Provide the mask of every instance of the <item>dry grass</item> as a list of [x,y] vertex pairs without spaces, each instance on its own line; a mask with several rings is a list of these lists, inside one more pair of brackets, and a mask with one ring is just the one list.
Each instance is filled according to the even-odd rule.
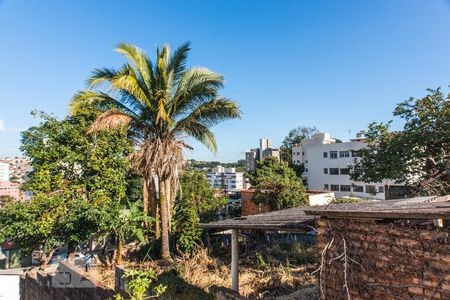
[[[274,242],[270,247],[260,247],[256,250],[246,243],[245,248],[249,251],[240,257],[240,294],[245,297],[256,299],[271,299],[296,292],[300,290],[317,284],[316,279],[311,273],[314,269],[314,263],[311,259],[311,249],[295,242],[281,243]],[[168,289],[162,299],[214,299],[213,295],[218,288],[231,289],[231,274],[230,270],[228,252],[224,251],[225,256],[220,259],[212,257],[209,248],[199,248],[190,255],[184,255],[175,258],[172,264],[161,265],[159,261],[136,262],[125,262],[125,268],[142,269],[153,269],[161,280],[157,283],[168,284]],[[103,275],[108,286],[113,285],[113,271],[109,269],[102,269],[99,273]],[[304,299],[315,299],[314,297]]]

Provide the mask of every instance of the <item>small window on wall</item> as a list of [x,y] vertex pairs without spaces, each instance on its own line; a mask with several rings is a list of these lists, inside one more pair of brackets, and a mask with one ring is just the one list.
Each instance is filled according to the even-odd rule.
[[360,155],[359,151],[354,150],[350,151],[352,152],[352,157],[360,157]]
[[339,191],[339,185],[331,184],[331,191]]
[[339,169],[337,168],[330,168],[329,171],[331,175],[339,175]]
[[327,158],[328,157],[328,153],[327,152],[323,152],[323,158]]
[[350,185],[341,185],[340,187],[340,191],[346,192],[350,192],[351,190],[351,189]]
[[353,187],[353,191],[356,192],[364,192],[364,187],[362,186],[356,185],[354,186]]
[[328,174],[328,168],[324,168],[324,174]]
[[328,190],[329,189],[329,185],[328,184],[324,184],[324,190]]
[[341,168],[340,170],[340,174],[343,175],[349,175],[349,168]]
[[384,193],[384,187],[383,186],[379,186],[378,188],[378,192],[380,193]]
[[365,187],[366,193],[372,194],[376,194],[376,186],[372,185],[366,185]]
[[330,159],[337,159],[338,158],[338,154],[337,151],[330,151]]
[[340,151],[339,153],[339,157],[341,158],[345,158],[350,157],[349,152],[350,151]]
[[305,172],[308,172],[308,168],[305,168]]

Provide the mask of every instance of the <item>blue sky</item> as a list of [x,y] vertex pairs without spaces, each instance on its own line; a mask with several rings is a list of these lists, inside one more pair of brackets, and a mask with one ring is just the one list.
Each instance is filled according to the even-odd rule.
[[215,156],[198,143],[192,142],[195,150],[187,155],[196,159],[232,161],[242,158],[245,150],[257,146],[259,137],[269,137],[277,147],[289,130],[299,125],[315,126],[345,141],[373,120],[384,121],[391,119],[395,104],[411,96],[423,97],[426,88],[442,86],[447,92],[450,81],[450,1],[377,0],[367,1],[275,1],[201,1],[68,1],[0,0],[0,156],[18,154],[20,131],[38,122],[30,116],[30,110],[37,109],[55,113],[59,117],[65,117],[68,102],[73,93],[85,86],[85,81],[93,68],[118,66],[125,60],[112,49],[121,41],[133,43],[145,49],[153,57],[156,46],[168,43],[173,47],[190,40],[193,46],[188,64],[205,66],[224,75],[226,79],[223,95],[238,101],[244,113],[242,120],[229,121],[214,128],[218,142],[219,151]]

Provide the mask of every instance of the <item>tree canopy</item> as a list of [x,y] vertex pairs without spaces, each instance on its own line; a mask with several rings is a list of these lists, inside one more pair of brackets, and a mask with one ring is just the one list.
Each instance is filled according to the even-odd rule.
[[319,132],[316,127],[298,126],[298,127],[291,129],[288,134],[284,139],[280,148],[281,154],[281,159],[286,162],[291,163],[292,161],[292,147],[296,144],[300,144],[303,139],[308,139],[312,137],[312,135]]
[[257,170],[250,177],[251,182],[256,191],[255,202],[268,204],[273,209],[281,209],[294,207],[302,205],[307,205],[308,201],[302,181],[297,177],[294,170],[290,168],[286,162],[280,161],[273,157],[269,157],[259,162]]
[[391,180],[399,184],[405,184],[410,187],[415,194],[438,195],[450,194],[450,95],[445,95],[440,88],[427,90],[428,94],[424,97],[419,99],[411,98],[398,104],[395,109],[393,114],[404,121],[403,129],[398,131],[391,131],[391,121],[384,123],[371,123],[366,131],[362,131],[362,135],[366,140],[368,146],[360,151],[361,159],[352,169],[351,176],[353,180],[368,182],[379,182],[383,180]]
[[93,121],[102,111],[98,106],[90,104],[79,108],[78,113],[62,120],[43,113],[37,114],[43,119],[40,124],[32,127],[22,133],[22,144],[21,149],[30,160],[33,169],[23,187],[24,190],[31,191],[34,195],[32,201],[12,203],[0,211],[0,236],[11,239],[25,253],[40,248],[50,255],[53,250],[62,245],[74,246],[87,240],[95,234],[114,231],[117,226],[119,212],[123,209],[123,204],[126,200],[125,192],[127,185],[126,177],[127,164],[125,157],[131,150],[124,130],[111,132],[107,131],[92,135],[85,134]]

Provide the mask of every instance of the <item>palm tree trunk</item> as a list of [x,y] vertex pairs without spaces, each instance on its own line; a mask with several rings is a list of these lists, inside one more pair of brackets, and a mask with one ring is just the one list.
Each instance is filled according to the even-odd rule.
[[166,183],[164,180],[160,180],[159,184],[160,184],[160,203],[161,225],[161,258],[165,260],[170,260],[169,237],[168,223],[168,219],[166,187]]
[[149,193],[150,211],[150,216],[156,220],[157,221],[153,223],[152,228],[154,230],[155,234],[155,238],[158,239],[160,238],[160,229],[159,210],[158,199],[156,191],[155,181],[152,178],[149,183],[149,187],[148,189]]
[[144,223],[144,227],[147,228],[148,228],[148,224],[147,219],[149,204],[148,186],[148,182],[146,178],[144,178],[143,181],[143,207]]
[[167,208],[167,216],[168,230],[170,234],[172,230],[172,207],[172,199],[171,186],[171,182],[170,180],[166,180],[166,196],[167,202],[166,200]]

